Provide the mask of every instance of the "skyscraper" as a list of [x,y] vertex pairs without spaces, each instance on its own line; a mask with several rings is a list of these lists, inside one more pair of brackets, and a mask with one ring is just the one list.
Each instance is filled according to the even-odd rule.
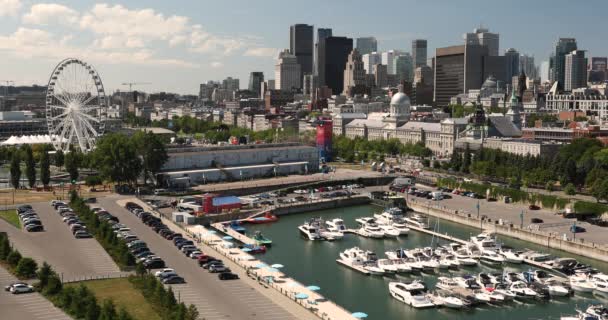
[[464,36],[465,44],[472,45],[477,45],[486,46],[488,49],[488,54],[491,56],[498,56],[499,48],[499,34],[495,33],[490,33],[488,29],[484,28],[477,28],[473,30],[473,33],[466,33]]
[[289,50],[286,49],[280,53],[278,57],[277,63],[275,66],[275,89],[280,90],[287,90],[300,89],[301,87],[302,76],[300,64],[297,62],[297,58],[295,55],[291,54]]
[[564,85],[564,91],[571,91],[578,88],[583,88],[587,86],[587,59],[585,56],[585,51],[581,50],[574,50],[565,56],[565,68],[564,76],[565,80]]
[[382,63],[381,54],[377,52],[371,52],[373,53],[366,54],[362,56],[364,67],[365,71],[366,70],[367,74],[373,74],[373,66],[377,64],[381,64]]
[[396,74],[396,69],[395,60],[398,55],[403,54],[403,53],[397,50],[390,50],[386,52],[382,52],[381,56],[382,58],[382,64],[386,65],[388,74]]
[[427,55],[427,40],[423,39],[417,39],[412,41],[412,51],[411,51],[413,63],[415,68],[425,65],[426,65]]
[[308,74],[313,72],[313,57],[314,29],[312,25],[300,24],[295,24],[290,27],[290,53],[297,57],[297,63],[300,64],[302,74]]
[[319,69],[319,85],[329,87],[335,95],[343,92],[343,80],[344,72],[348,56],[353,48],[353,39],[345,37],[328,37],[321,40],[318,45],[318,49],[319,59],[318,63]]
[[344,84],[343,93],[350,96],[354,93],[358,93],[356,88],[365,86],[366,76],[366,72],[363,66],[363,62],[362,57],[359,53],[357,49],[353,49],[349,55],[344,72]]
[[361,37],[356,39],[356,48],[359,53],[359,54],[363,55],[368,54],[372,52],[376,52],[377,50],[377,41],[375,37]]
[[572,38],[560,38],[556,44],[554,53],[552,59],[552,63],[550,62],[551,71],[550,72],[551,81],[557,81],[560,88],[564,88],[565,80],[565,56],[575,50],[577,50],[577,46],[576,39]]
[[239,79],[237,79],[230,77],[228,77],[222,81],[222,88],[227,90],[230,91],[236,91],[240,89],[240,86]]
[[248,89],[253,92],[259,92],[261,84],[262,83],[264,82],[264,76],[263,72],[254,71],[250,73]]
[[321,40],[332,36],[332,29],[330,28],[318,28],[317,31],[317,42],[315,43],[314,68],[314,74],[318,76],[319,74],[319,67],[318,62],[319,60],[318,47]]
[[400,53],[395,57],[394,62],[396,74],[398,81],[403,81],[412,82],[414,76],[413,57],[408,53]]
[[598,82],[605,81],[608,77],[608,57],[592,57],[591,60],[589,73],[588,78],[588,82]]
[[531,79],[537,79],[539,78],[539,74],[537,66],[535,64],[535,60],[533,56],[525,55],[527,54],[522,54],[519,58],[519,66],[520,70],[523,70],[526,75]]
[[518,51],[514,48],[510,48],[506,50],[504,55],[506,60],[506,78],[509,83],[512,81],[512,78],[519,75],[519,68],[520,64],[519,59],[520,55]]

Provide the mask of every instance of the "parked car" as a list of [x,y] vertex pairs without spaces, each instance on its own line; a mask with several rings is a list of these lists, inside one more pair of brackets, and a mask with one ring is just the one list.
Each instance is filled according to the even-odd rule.
[[230,272],[230,269],[225,266],[226,265],[220,264],[211,264],[208,269],[210,273],[217,273]]
[[586,229],[583,227],[575,225],[574,225],[570,227],[570,232],[575,233],[579,233],[586,232]]
[[25,226],[26,231],[31,232],[39,232],[44,231],[44,227],[41,225],[29,225]]
[[200,264],[199,262],[199,265],[205,269],[208,269],[210,266],[215,265],[219,265],[219,264],[223,265],[223,262],[220,260],[213,260],[211,261],[206,262],[208,263]]
[[530,205],[529,206],[529,210],[540,210],[540,207],[536,205],[532,204]]
[[175,273],[175,270],[171,268],[164,268],[164,269],[157,271],[156,271],[154,275],[157,277],[161,277],[164,273],[165,274]]
[[531,223],[543,223],[544,221],[542,219],[538,218],[531,218]]
[[218,277],[221,280],[232,280],[239,279],[239,276],[236,274],[229,272],[223,272],[219,274]]
[[74,233],[75,238],[79,239],[84,238],[92,238],[92,235],[86,231],[82,230],[79,230]]
[[15,283],[10,286],[9,292],[10,292],[13,294],[30,293],[34,291],[33,285],[32,287],[31,285],[24,283]]
[[168,278],[163,279],[162,282],[164,284],[181,284],[185,283],[185,282],[184,278],[181,277],[176,275]]
[[145,260],[143,263],[144,267],[145,267],[148,269],[155,269],[164,268],[165,266],[165,262],[160,258],[158,257],[154,257],[156,258]]
[[14,285],[19,285],[23,284],[27,285],[27,283],[18,281],[19,282],[14,282],[4,287],[5,291],[9,292]]

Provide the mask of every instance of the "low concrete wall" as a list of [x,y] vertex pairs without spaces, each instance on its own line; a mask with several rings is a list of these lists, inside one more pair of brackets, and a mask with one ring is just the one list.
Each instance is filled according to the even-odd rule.
[[533,243],[553,249],[556,249],[605,262],[608,262],[608,247],[580,240],[571,241],[559,238],[554,234],[548,233],[541,231],[535,231],[524,229],[512,224],[507,225],[499,224],[498,221],[482,220],[468,213],[451,210],[439,205],[430,205],[414,201],[410,201],[409,206],[414,211],[457,223],[481,229],[485,228],[498,234],[510,237],[515,239],[527,241]]

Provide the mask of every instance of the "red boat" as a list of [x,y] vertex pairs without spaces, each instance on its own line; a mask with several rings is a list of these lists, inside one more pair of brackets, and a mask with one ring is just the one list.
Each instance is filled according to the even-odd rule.
[[251,254],[261,254],[265,253],[267,249],[266,248],[265,246],[261,246],[249,244],[246,244],[239,248],[242,249],[242,250]]
[[267,212],[263,215],[265,216],[250,218],[244,219],[243,222],[254,224],[261,224],[274,222],[278,221],[278,217],[269,212]]

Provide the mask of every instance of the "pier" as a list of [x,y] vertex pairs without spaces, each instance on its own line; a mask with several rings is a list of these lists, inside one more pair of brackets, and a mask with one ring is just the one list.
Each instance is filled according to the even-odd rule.
[[215,223],[210,226],[220,231],[245,244],[254,245],[256,245],[256,241],[254,239],[250,238],[249,237],[234,230],[228,226],[226,226],[222,223]]

